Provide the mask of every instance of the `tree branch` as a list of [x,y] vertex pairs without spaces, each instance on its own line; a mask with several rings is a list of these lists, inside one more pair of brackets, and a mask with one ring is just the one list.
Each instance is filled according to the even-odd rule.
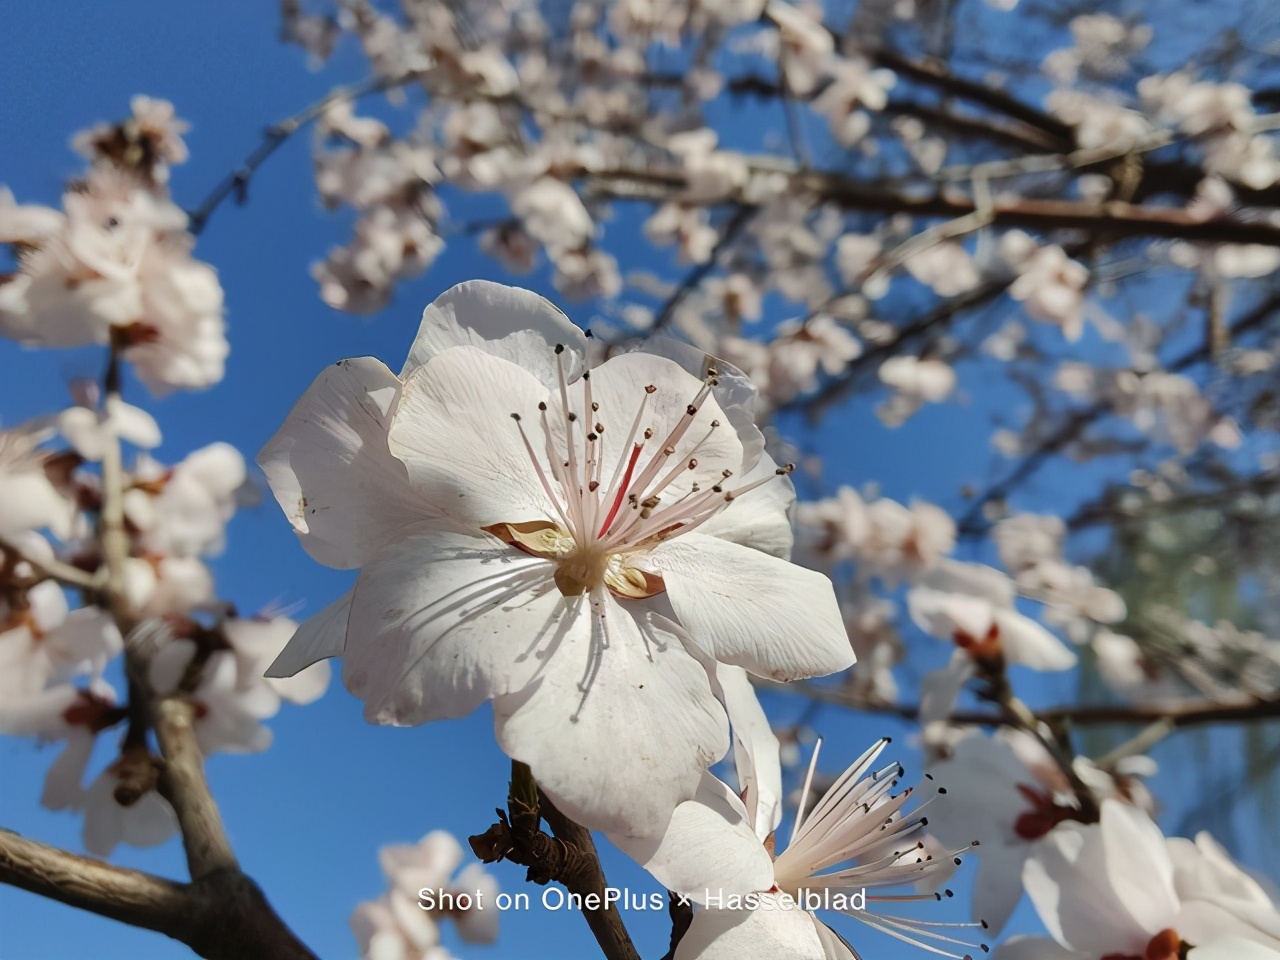
[[[1072,413],[1061,426],[1037,445],[1009,474],[977,496],[957,525],[958,534],[971,537],[981,535],[992,525],[983,515],[983,508],[991,502],[1005,499],[1013,490],[1035,474],[1055,454],[1079,436],[1086,427],[1105,416],[1112,409],[1108,403],[1099,401],[1086,408]],[[1239,318],[1230,326],[1228,337],[1233,340],[1240,335],[1262,325],[1280,308],[1280,292],[1273,294]],[[1163,369],[1177,374],[1213,356],[1213,346],[1209,343],[1203,343],[1179,355]]]
[[127,924],[159,932],[177,938],[188,903],[188,890],[186,886],[139,871],[117,867],[28,839],[0,828],[0,881],[41,896]]
[[[615,904],[605,901],[605,879],[590,832],[562,814],[538,787],[528,765],[513,760],[507,811],[497,810],[498,821],[482,834],[469,836],[469,843],[474,853],[486,864],[504,859],[528,867],[526,880],[542,885],[554,880],[560,882],[570,893],[582,898],[582,912],[607,960],[640,960]],[[545,834],[538,825],[545,818],[554,835]]]
[[257,957],[273,960],[317,960],[276,915],[257,886],[237,870],[217,871],[192,884],[182,884],[81,856],[0,829],[0,882],[130,925],[162,933],[187,945],[206,960],[250,960]]
[[303,109],[266,129],[260,143],[245,159],[240,166],[215,186],[200,204],[188,213],[189,220],[188,231],[194,235],[200,234],[217,208],[230,196],[234,195],[239,203],[244,202],[248,185],[254,173],[290,137],[319,117],[331,105],[348,100],[352,101],[413,82],[419,75],[413,72],[395,77],[373,77],[348,87],[338,87]]
[[[1148,725],[1167,720],[1179,729],[1222,723],[1246,723],[1280,718],[1280,698],[1237,704],[1198,703],[1165,707],[1150,705],[1068,705],[1033,711],[1034,717],[1051,725],[1064,724],[1071,726]],[[897,716],[905,720],[919,720],[920,707],[914,704],[878,703],[831,685],[810,682],[778,683],[754,679],[760,689],[795,694],[821,702],[866,712]],[[1008,725],[1017,720],[1003,712],[971,710],[954,712],[949,719],[955,724],[995,727]]]
[[240,870],[225,833],[219,811],[209,791],[203,768],[203,759],[196,740],[194,725],[194,707],[189,701],[170,696],[159,701],[152,711],[152,723],[164,760],[159,783],[159,791],[173,807],[178,818],[190,873],[194,881],[219,870]]

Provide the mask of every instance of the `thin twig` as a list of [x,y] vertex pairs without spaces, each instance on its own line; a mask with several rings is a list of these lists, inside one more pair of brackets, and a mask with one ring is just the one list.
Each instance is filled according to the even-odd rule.
[[79,568],[53,558],[34,558],[15,544],[0,538],[0,552],[14,558],[18,562],[26,562],[39,574],[69,586],[89,591],[96,591],[102,587],[102,581],[96,576]]
[[217,208],[230,196],[236,196],[238,202],[242,202],[250,180],[258,168],[285,142],[297,132],[322,115],[326,109],[339,102],[358,100],[366,96],[400,87],[419,77],[420,73],[413,72],[393,77],[372,77],[348,87],[338,87],[294,114],[267,128],[260,143],[245,159],[239,167],[224,178],[189,215],[188,230],[195,235],[200,234]]

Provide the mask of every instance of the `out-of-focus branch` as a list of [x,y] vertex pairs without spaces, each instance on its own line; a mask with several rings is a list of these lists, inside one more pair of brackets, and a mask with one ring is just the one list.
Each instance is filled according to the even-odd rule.
[[[998,227],[1024,227],[1044,233],[1067,230],[1082,231],[1095,238],[1156,237],[1201,242],[1280,246],[1280,229],[1270,224],[1227,218],[1205,219],[1180,207],[1137,205],[1120,201],[1096,202],[1008,197],[995,199],[988,210],[991,224]],[[761,172],[788,172],[792,190],[811,194],[845,209],[951,220],[971,216],[979,209],[973,200],[956,193],[940,192],[921,197],[902,194],[878,184],[862,182],[835,172],[789,170],[779,171],[776,163],[759,165]],[[625,188],[627,184],[678,192],[687,185],[679,167],[625,168],[583,171],[582,177],[591,183],[594,194],[620,199],[636,199],[636,193]],[[656,199],[651,189],[644,199]],[[727,196],[725,202],[737,201],[737,197]]]
[[[102,503],[99,515],[99,543],[104,561],[106,598],[108,607],[123,635],[127,635],[133,624],[125,583],[127,562],[130,551],[129,537],[125,527],[124,502],[125,485],[121,444],[113,421],[108,417],[107,425],[109,434],[102,456]],[[113,339],[109,349],[108,361],[103,383],[107,410],[112,409],[121,396],[120,344]]]
[[239,204],[244,202],[248,185],[254,173],[289,138],[323,114],[326,109],[336,103],[351,101],[406,85],[418,78],[419,74],[412,72],[394,77],[372,77],[348,87],[337,87],[324,96],[290,116],[270,126],[264,131],[261,142],[245,159],[239,167],[224,178],[189,215],[189,231],[196,235],[200,234],[217,208],[229,197],[234,196]]
[[[1164,707],[1153,705],[1068,705],[1033,711],[1034,717],[1051,725],[1083,726],[1126,725],[1149,725],[1167,719],[1178,729],[1224,723],[1248,723],[1280,718],[1280,698],[1237,704],[1210,704],[1198,703]],[[836,686],[811,682],[781,683],[755,680],[756,685],[763,690],[787,692],[822,702],[865,712],[896,716],[905,720],[917,720],[921,711],[916,704],[891,704],[872,701]],[[995,727],[1008,725],[1012,719],[1008,714],[985,710],[955,711],[949,719],[956,724]]]
[[918,61],[886,48],[870,48],[859,51],[878,66],[890,69],[900,76],[935,88],[946,95],[977,104],[1022,123],[1055,139],[1059,149],[1069,149],[1074,141],[1072,128],[1062,121],[1024,102],[1001,90],[957,76],[937,61]]
[[[1008,475],[979,494],[956,526],[961,535],[970,537],[983,534],[992,525],[982,514],[987,504],[1002,500],[1044,466],[1052,456],[1080,436],[1084,429],[1107,414],[1111,408],[1109,404],[1100,401],[1069,415],[1060,427],[1037,444]],[[1229,339],[1233,340],[1240,335],[1260,326],[1280,310],[1280,293],[1275,293],[1237,319],[1229,328]],[[1212,357],[1214,348],[1211,343],[1204,343],[1183,353],[1163,368],[1172,373],[1178,373]]]
[[53,558],[33,558],[18,546],[0,538],[0,554],[12,559],[12,563],[23,562],[28,564],[39,574],[58,581],[68,586],[90,591],[95,591],[101,588],[102,584],[98,577],[76,567]]
[[691,270],[676,289],[661,306],[649,331],[650,336],[661,332],[670,324],[679,305],[715,267],[720,253],[730,244],[746,223],[753,210],[744,206],[737,210],[724,228],[706,261]]
[[1109,497],[1087,505],[1079,510],[1066,521],[1068,529],[1076,530],[1098,525],[1116,523],[1138,523],[1156,518],[1200,510],[1228,508],[1241,497],[1251,496],[1264,497],[1280,491],[1280,476],[1261,474],[1215,490],[1193,492],[1160,500],[1146,500],[1133,509],[1126,509]]

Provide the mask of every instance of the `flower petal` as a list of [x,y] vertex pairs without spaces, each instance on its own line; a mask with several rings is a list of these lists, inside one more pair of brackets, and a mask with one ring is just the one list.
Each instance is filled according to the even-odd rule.
[[1027,617],[1014,611],[995,610],[994,619],[999,628],[1001,647],[1008,662],[1021,664],[1035,670],[1046,671],[1058,671],[1072,668],[1077,662],[1077,656],[1055,636],[1044,627]]
[[750,825],[746,809],[733,790],[709,773],[704,772],[695,797],[676,806],[664,833],[658,836],[637,838],[610,834],[610,840],[647,870],[665,887],[701,904],[709,897],[739,895],[770,888],[774,883],[773,861]]
[[689,490],[695,481],[705,489],[723,480],[723,470],[731,470],[735,479],[728,488],[738,485],[736,479],[743,470],[744,453],[742,443],[712,394],[704,399],[681,437],[674,444],[667,441],[702,388],[704,383],[667,358],[641,353],[629,353],[613,357],[591,372],[590,390],[599,410],[586,412],[582,390],[571,391],[570,402],[579,417],[602,422],[606,428],[600,439],[600,456],[606,483],[618,464],[630,456],[629,432],[643,403],[644,411],[638,427],[652,429],[652,439],[647,442],[638,464],[638,475],[657,458],[663,462],[655,477],[663,477],[677,465],[696,457],[696,469],[680,471],[661,494],[663,504],[671,503]]
[[1159,828],[1144,811],[1121,801],[1109,799],[1102,802],[1100,830],[1107,877],[1113,890],[1138,924],[1153,934],[1173,925],[1181,906],[1174,884],[1173,862],[1168,853],[1164,836]]
[[775,830],[782,817],[782,775],[779,742],[760,704],[746,672],[738,667],[719,663],[714,669],[731,727],[735,765],[750,824],[761,843]]
[[554,346],[563,344],[566,372],[570,381],[577,380],[585,369],[586,336],[560,309],[544,298],[530,291],[489,281],[475,280],[456,285],[443,293],[425,309],[419,329],[400,375],[406,381],[413,372],[443,351],[456,346],[472,346],[522,367],[540,380],[550,390],[559,382]]
[[489,697],[521,691],[571,633],[589,634],[589,623],[551,586],[552,564],[510,548],[493,537],[431,531],[411,536],[381,552],[362,572],[352,598],[344,657],[344,681],[350,691],[364,701],[368,721],[403,726],[465,715]]
[[684,648],[685,639],[676,626],[635,601],[623,606],[604,590],[574,599],[580,604],[571,629],[564,630],[557,649],[536,681],[519,694],[494,699],[495,728],[499,744],[510,757],[528,763],[539,783],[563,813],[591,829],[633,836],[652,836],[664,830],[676,806],[694,795],[704,771],[728,749],[726,714],[712,694],[705,670]]
[[368,357],[342,361],[321,373],[291,411],[282,427],[260,452],[258,460],[277,499],[306,550],[320,563],[341,569],[360,567],[379,546],[394,539],[409,521],[430,517],[437,511],[415,494],[403,464],[389,453],[387,438],[390,415],[400,395],[401,383],[382,362]]
[[1046,928],[1058,942],[1075,950],[1099,956],[1111,953],[1141,955],[1152,935],[1164,926],[1147,930],[1138,923],[1108,882],[1100,826],[1069,823],[1060,824],[1042,838],[1023,867],[1023,884]]
[[444,351],[416,370],[407,381],[389,430],[390,450],[405,464],[413,485],[441,511],[474,529],[495,523],[555,519],[559,514],[537,475],[512,414],[519,414],[538,458],[543,461],[538,405],[548,399],[547,390],[535,377],[512,363],[466,346]]
[[674,960],[827,960],[828,954],[817,932],[817,922],[811,914],[792,903],[786,907],[776,896],[760,894],[761,907],[754,909],[704,909],[698,911],[676,950]]
[[783,681],[828,674],[848,668],[855,660],[830,579],[825,576],[752,549],[695,532],[658,546],[649,557],[664,579],[671,605],[683,627],[697,644],[717,661],[741,666],[757,675]]
[[270,679],[280,679],[292,677],[313,664],[328,658],[342,656],[345,647],[350,607],[354,591],[350,591],[302,623],[279,654],[265,671],[264,676]]

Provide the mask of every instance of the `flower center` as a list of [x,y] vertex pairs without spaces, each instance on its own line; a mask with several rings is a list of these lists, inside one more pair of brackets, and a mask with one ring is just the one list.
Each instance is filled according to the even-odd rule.
[[[692,530],[723,510],[737,497],[794,468],[790,463],[774,473],[731,490],[724,485],[733,472],[725,469],[710,487],[688,479],[698,467],[698,454],[722,426],[718,419],[695,429],[698,413],[718,382],[718,372],[712,368],[680,418],[662,440],[648,424],[650,399],[659,390],[653,383],[644,387],[627,435],[613,463],[607,463],[604,442],[606,413],[592,397],[590,371],[582,375],[582,403],[576,410],[571,403],[561,344],[557,346],[558,404],[538,404],[546,470],[518,413],[512,414],[534,472],[553,506],[557,518],[519,523],[497,523],[483,529],[520,550],[556,562],[555,583],[564,596],[578,596],[604,586],[621,598],[639,599],[665,591],[661,576],[640,565],[647,553],[662,542]],[[686,439],[691,430],[705,430],[691,445]]]

